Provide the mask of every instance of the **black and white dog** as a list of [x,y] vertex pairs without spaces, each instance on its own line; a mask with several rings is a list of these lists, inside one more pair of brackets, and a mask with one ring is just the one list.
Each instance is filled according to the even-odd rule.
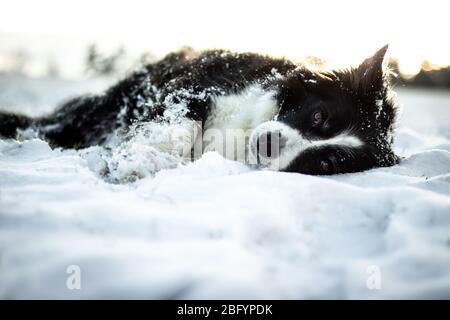
[[387,45],[355,68],[331,71],[317,70],[282,59],[277,59],[253,53],[236,53],[220,50],[197,53],[189,49],[170,54],[158,62],[146,66],[130,75],[109,89],[103,95],[78,97],[67,102],[49,117],[34,119],[12,114],[0,114],[0,135],[7,137],[16,137],[18,131],[31,128],[52,145],[67,148],[81,148],[104,144],[115,130],[126,132],[133,125],[149,122],[166,123],[177,128],[182,127],[188,130],[184,137],[177,137],[190,156],[196,141],[200,138],[204,143],[200,150],[217,150],[217,137],[229,130],[240,132],[239,137],[245,137],[244,151],[218,150],[223,154],[233,159],[248,161],[252,158],[259,166],[275,170],[322,175],[361,171],[370,168],[395,165],[399,158],[392,152],[393,132],[397,109],[389,84],[388,73],[383,66]]

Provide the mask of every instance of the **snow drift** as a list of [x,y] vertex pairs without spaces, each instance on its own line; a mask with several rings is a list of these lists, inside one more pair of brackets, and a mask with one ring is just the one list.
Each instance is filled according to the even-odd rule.
[[[397,135],[396,152],[405,158],[399,165],[360,173],[321,177],[253,170],[242,164],[226,160],[216,153],[207,153],[196,162],[161,171],[129,183],[111,184],[101,177],[104,163],[103,151],[95,148],[80,151],[51,149],[46,142],[36,139],[22,141],[0,140],[0,298],[191,298],[249,298],[253,299],[304,298],[450,298],[450,93],[402,90],[398,95],[405,112]],[[7,93],[0,93],[0,105],[10,110],[19,110],[34,114],[51,110],[58,98],[86,90],[86,84],[4,77],[0,77],[0,84],[8,85]],[[70,290],[66,284],[71,266],[79,266],[81,290]],[[143,157],[131,161],[134,170],[146,170]],[[116,164],[128,170],[130,163],[117,159]],[[100,81],[94,85],[100,89],[105,84]]]

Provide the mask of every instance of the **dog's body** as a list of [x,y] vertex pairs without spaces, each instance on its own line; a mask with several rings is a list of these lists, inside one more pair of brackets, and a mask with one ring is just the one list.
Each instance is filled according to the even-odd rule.
[[[284,59],[276,59],[252,53],[239,54],[218,50],[200,53],[184,50],[167,56],[159,62],[148,65],[132,74],[109,89],[103,95],[78,97],[66,103],[51,116],[39,119],[30,119],[19,115],[0,114],[0,136],[15,137],[17,129],[32,128],[52,145],[68,148],[82,148],[104,143],[116,129],[127,130],[132,124],[150,122],[165,122],[175,126],[193,127],[187,131],[194,139],[184,139],[189,151],[198,137],[195,128],[202,127],[203,138],[212,132],[224,133],[228,130],[239,130],[247,139],[244,155],[232,152],[232,158],[246,160],[251,156],[261,165],[270,169],[315,174],[329,174],[359,171],[380,166],[388,166],[397,163],[398,159],[392,151],[392,135],[396,109],[382,64],[386,49],[385,47],[356,68],[342,71],[325,72],[313,71]],[[269,156],[259,157],[262,144],[271,150]],[[205,139],[203,150],[215,149],[211,139]],[[277,151],[272,150],[275,144]]]

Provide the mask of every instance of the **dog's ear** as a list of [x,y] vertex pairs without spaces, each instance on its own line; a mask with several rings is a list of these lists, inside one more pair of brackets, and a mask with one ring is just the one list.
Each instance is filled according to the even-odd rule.
[[354,78],[357,82],[353,84],[356,85],[359,92],[364,93],[375,92],[381,89],[384,84],[386,67],[384,63],[385,55],[389,45],[385,45],[385,46],[378,50],[373,56],[366,59],[357,67],[355,71]]

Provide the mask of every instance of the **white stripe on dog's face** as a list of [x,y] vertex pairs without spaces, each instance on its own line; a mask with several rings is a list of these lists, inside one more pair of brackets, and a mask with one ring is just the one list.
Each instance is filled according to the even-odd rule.
[[275,90],[270,90],[264,89],[260,84],[254,84],[235,94],[212,96],[212,101],[211,112],[205,123],[205,130],[212,128],[217,129],[244,129],[242,130],[253,129],[262,123],[272,119],[278,110],[277,101],[275,97],[277,93]]
[[[270,90],[264,89],[260,84],[254,84],[249,86],[240,92],[227,95],[222,95],[212,96],[211,112],[205,122],[203,139],[203,152],[215,150],[228,159],[246,162],[246,142],[249,138],[253,129],[262,123],[272,120],[278,110],[277,101],[275,97],[277,93],[275,90]],[[237,146],[233,146],[235,138]]]
[[[284,146],[280,148],[278,157],[259,157],[259,163],[264,167],[270,170],[278,171],[287,168],[291,162],[307,149],[315,147],[322,147],[328,145],[337,145],[351,147],[359,147],[364,144],[358,137],[344,133],[329,139],[321,140],[310,140],[303,137],[299,131],[287,125],[277,121],[269,121],[260,125],[254,129],[250,138],[249,157],[250,163],[257,163],[257,139],[263,134],[271,133],[280,134]],[[273,145],[272,148],[276,148],[279,146]]]

